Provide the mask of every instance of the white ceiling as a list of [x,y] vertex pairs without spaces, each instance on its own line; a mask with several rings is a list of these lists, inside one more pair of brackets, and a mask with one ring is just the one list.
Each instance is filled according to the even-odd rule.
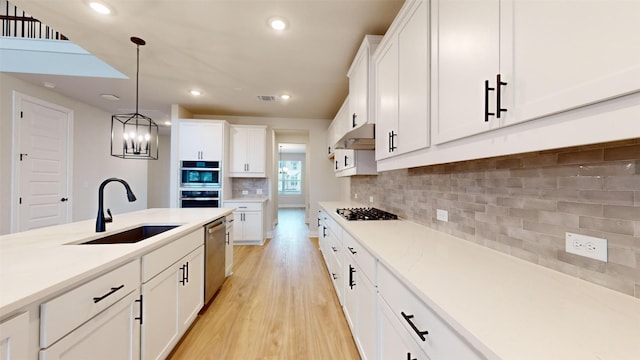
[[[38,85],[45,81],[57,84],[56,91],[113,113],[128,112],[135,108],[135,82],[136,54],[135,45],[129,40],[132,35],[142,38],[148,43],[140,48],[140,112],[155,118],[169,117],[171,104],[179,104],[194,114],[332,119],[348,92],[347,71],[364,35],[384,33],[405,0],[300,0],[280,1],[258,0],[107,0],[116,13],[105,17],[94,13],[83,0],[12,0],[13,4],[65,35],[72,41],[128,76],[129,80],[24,74],[14,74],[20,78]],[[267,27],[267,20],[275,15],[288,19],[289,29],[279,33]],[[258,95],[280,95],[284,93],[292,95],[289,101],[263,102],[255,100]],[[115,94],[122,100],[114,102],[99,97],[104,93]],[[192,87],[201,90],[204,94],[196,98],[187,93]]]

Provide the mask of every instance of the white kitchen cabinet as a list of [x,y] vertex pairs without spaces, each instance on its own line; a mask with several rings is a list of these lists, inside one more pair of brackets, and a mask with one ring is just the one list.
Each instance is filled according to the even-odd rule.
[[397,318],[393,314],[385,302],[379,298],[377,309],[378,309],[379,329],[379,337],[378,348],[379,360],[394,360],[398,359],[421,360],[430,360],[410,336],[402,326]]
[[330,278],[333,284],[339,303],[344,306],[344,289],[345,285],[344,280],[343,262],[342,229],[338,224],[333,221],[326,212],[320,210],[318,220],[319,226],[318,233],[320,246]]
[[434,136],[436,143],[442,143],[529,120],[539,118],[640,91],[640,47],[627,45],[640,42],[640,33],[636,16],[640,11],[640,3],[633,1],[616,2],[615,7],[606,2],[579,1],[571,2],[549,1],[484,1],[480,2],[437,0],[433,2],[433,73],[435,88],[433,99]]
[[477,360],[485,358],[458,333],[453,329],[432,309],[410,290],[385,266],[379,264],[377,282],[380,298],[388,306],[396,320],[400,322],[405,331],[431,360],[443,360],[454,359]]
[[0,360],[19,360],[28,358],[29,348],[29,312],[24,312],[0,323]]
[[638,22],[640,11],[640,1],[583,1],[511,1],[501,6],[501,16],[513,15],[501,23],[508,27],[511,38],[509,51],[501,60],[501,69],[505,65],[504,73],[507,79],[513,78],[512,90],[504,94],[511,97],[509,112],[513,112],[512,116],[505,117],[502,126],[541,117],[639,91],[640,83],[640,26]]
[[430,143],[429,102],[429,44],[429,5],[427,0],[415,0],[406,2],[380,44],[374,56],[375,70],[375,86],[376,159],[383,159],[428,147]]
[[264,243],[265,233],[264,228],[265,220],[264,201],[248,202],[250,201],[232,202],[225,202],[224,207],[237,209],[233,213],[234,219],[233,242],[237,245],[261,245]]
[[195,160],[218,161],[223,161],[224,131],[224,126],[222,122],[206,121],[180,120],[179,129],[178,157],[180,161],[184,160],[191,161]]
[[230,177],[250,177],[261,178],[266,177],[266,126],[240,125],[230,125],[231,137],[231,152]]
[[347,96],[335,116],[328,129],[327,141],[328,145],[328,158],[334,158],[335,149],[344,148],[344,143],[340,141],[342,136],[347,132],[349,124],[349,96]]
[[204,229],[198,229],[142,257],[142,274],[143,318],[141,334],[141,354],[143,359],[154,359],[165,358],[170,352],[193,321],[204,304]]
[[370,35],[366,35],[357,53],[347,74],[349,78],[349,91],[348,112],[341,122],[345,126],[344,131],[340,133],[340,147],[344,147],[354,149],[373,149],[375,145],[374,136],[374,129],[375,119],[373,115],[374,111],[374,101],[375,79],[373,69],[374,69],[372,56],[377,46],[381,40],[383,36]]
[[113,359],[140,359],[140,325],[139,321],[140,313],[140,294],[138,288],[81,326],[59,340],[49,347],[40,351],[39,360],[90,359],[104,360]]
[[234,243],[234,232],[233,228],[234,218],[233,214],[226,216],[226,220],[225,249],[225,274],[227,277],[232,275],[233,269],[233,263],[234,249],[233,251]]
[[[376,359],[377,354],[376,313],[376,291],[373,283],[375,279],[374,273],[368,273],[361,268],[360,263],[370,262],[371,268],[367,270],[374,272],[375,260],[350,234],[344,231],[343,236],[345,254],[344,275],[345,279],[344,312],[362,359]],[[360,261],[356,260],[357,256]]]
[[335,152],[334,161],[334,170],[336,177],[340,177],[358,175],[377,175],[375,156],[375,150],[369,150],[337,149]]

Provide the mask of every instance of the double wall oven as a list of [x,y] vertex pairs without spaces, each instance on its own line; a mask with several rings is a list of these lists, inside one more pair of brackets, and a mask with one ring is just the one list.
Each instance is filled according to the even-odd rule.
[[220,161],[181,161],[180,176],[180,207],[185,208],[212,207],[220,207],[221,201],[221,182]]

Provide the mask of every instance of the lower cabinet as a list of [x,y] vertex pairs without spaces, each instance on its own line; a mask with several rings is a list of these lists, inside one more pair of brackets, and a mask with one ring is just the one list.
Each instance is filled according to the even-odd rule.
[[233,240],[236,245],[263,245],[265,236],[264,229],[265,219],[264,202],[260,201],[252,202],[232,202],[224,202],[225,207],[237,209],[233,213],[234,218],[233,235]]
[[196,249],[147,282],[142,285],[143,309],[142,338],[142,359],[165,359],[180,338],[188,328],[197,315],[198,311],[202,308],[204,299],[204,245]]
[[225,250],[225,274],[227,277],[232,275],[233,269],[233,258],[234,250],[233,252],[234,242],[234,229],[233,225],[234,221],[234,216],[229,214],[226,218]]
[[378,351],[380,360],[393,360],[397,359],[420,360],[430,360],[410,336],[404,329],[392,312],[382,299],[379,299],[378,304],[379,334],[380,341]]
[[18,360],[28,358],[29,332],[29,312],[24,312],[0,323],[0,360]]
[[[140,328],[139,321],[140,295],[137,289],[105,310],[46,349],[40,351],[39,360],[68,359],[102,359],[106,360],[115,359],[140,359]],[[24,359],[19,356],[14,359]]]

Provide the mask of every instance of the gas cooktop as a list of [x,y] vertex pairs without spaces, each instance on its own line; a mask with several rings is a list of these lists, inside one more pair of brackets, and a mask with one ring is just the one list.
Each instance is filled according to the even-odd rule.
[[347,220],[394,220],[398,219],[397,215],[376,208],[370,207],[363,207],[359,208],[338,208],[336,211],[338,214]]

